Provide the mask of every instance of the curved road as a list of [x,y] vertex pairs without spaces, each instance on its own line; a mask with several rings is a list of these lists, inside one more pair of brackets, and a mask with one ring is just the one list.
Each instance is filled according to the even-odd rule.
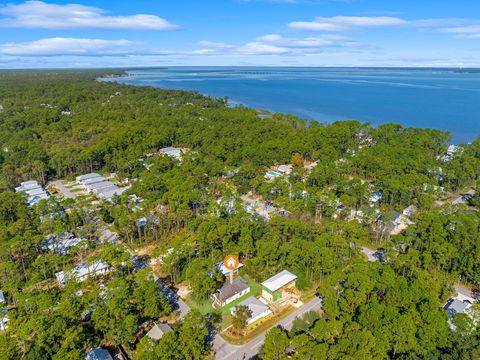
[[[249,359],[255,356],[259,351],[264,341],[268,329],[247,343],[240,346],[227,343],[221,336],[217,334],[214,340],[213,347],[216,352],[216,360],[240,360]],[[281,325],[284,329],[291,330],[293,322],[295,318],[301,316],[305,313],[312,310],[320,310],[322,306],[322,299],[315,297],[294,312],[278,322],[275,326]]]

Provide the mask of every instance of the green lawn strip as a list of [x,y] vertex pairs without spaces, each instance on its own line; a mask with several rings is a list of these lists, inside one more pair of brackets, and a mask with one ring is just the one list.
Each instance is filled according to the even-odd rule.
[[242,298],[237,299],[223,307],[222,308],[222,315],[225,316],[226,314],[230,314],[230,309],[234,307],[239,304],[239,303],[252,296],[256,296],[260,295],[261,291],[261,285],[256,282],[247,275],[242,275],[242,277],[246,280],[250,287],[250,292],[241,297]]
[[247,328],[247,329],[255,327],[252,331],[242,335],[241,338],[229,336],[224,331],[220,334],[224,340],[231,344],[236,345],[241,345],[246,343],[252,339],[259,335],[264,331],[269,329],[277,324],[281,320],[289,315],[297,309],[291,306],[290,306],[278,313],[265,319],[261,319],[256,322]]

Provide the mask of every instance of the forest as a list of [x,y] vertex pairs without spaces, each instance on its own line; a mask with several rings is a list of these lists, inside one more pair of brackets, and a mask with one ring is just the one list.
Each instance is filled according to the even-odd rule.
[[[480,238],[479,191],[462,201],[454,201],[470,190],[476,190],[480,174],[480,139],[460,146],[461,150],[447,156],[451,135],[441,130],[408,128],[395,124],[373,125],[356,121],[318,122],[278,113],[263,118],[246,106],[230,106],[226,98],[216,99],[193,92],[130,86],[96,80],[107,75],[122,76],[121,70],[55,71],[0,71],[0,287],[6,298],[0,305],[0,314],[8,314],[8,329],[0,332],[0,359],[85,359],[85,352],[93,347],[123,348],[132,359],[214,359],[210,334],[222,324],[222,312],[193,308],[181,322],[172,321],[172,330],[155,343],[143,339],[144,327],[159,319],[172,320],[178,316],[156,278],[173,287],[187,284],[193,305],[206,303],[221,281],[218,273],[210,271],[228,254],[237,254],[245,265],[242,273],[256,283],[284,269],[296,273],[299,290],[323,298],[322,312],[310,312],[296,319],[291,330],[274,327],[268,331],[259,359],[480,359],[480,323],[460,313],[451,318],[443,308],[459,282],[476,292],[480,287]],[[64,198],[52,185],[54,181],[74,182],[76,175],[97,172],[128,185],[128,190],[111,201],[92,201],[87,197]],[[112,269],[104,276],[58,285],[56,273],[69,271],[81,263],[91,264],[101,258]],[[84,239],[65,254],[46,251],[43,245],[49,235],[59,236],[68,231]],[[25,194],[15,191],[22,181],[36,180],[53,195],[34,206],[27,206]],[[260,198],[270,207],[284,212],[267,216],[245,208],[244,196]],[[417,208],[404,230],[391,231],[387,228],[407,206]],[[265,171],[282,164],[292,164],[291,174],[267,181]],[[387,262],[368,262],[362,253],[362,246],[383,251]],[[185,150],[181,159],[158,155],[159,150],[170,146]],[[119,235],[119,244],[99,240],[106,227]],[[138,267],[134,260],[139,257],[153,266]],[[372,193],[381,193],[381,201],[371,201]]]

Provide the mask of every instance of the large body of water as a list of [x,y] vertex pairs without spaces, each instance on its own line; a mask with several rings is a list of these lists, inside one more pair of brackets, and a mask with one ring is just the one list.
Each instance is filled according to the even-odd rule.
[[306,118],[326,122],[338,120],[354,119],[364,122],[370,122],[375,125],[383,123],[399,123],[406,127],[426,127],[451,131],[454,143],[461,143],[474,140],[480,133],[480,71],[460,71],[453,69],[309,68],[199,67],[174,67],[166,69],[146,69],[129,71],[127,76],[113,79],[122,83],[172,89],[195,90],[207,95],[218,97],[228,96],[231,102],[238,103],[254,108],[293,114]]

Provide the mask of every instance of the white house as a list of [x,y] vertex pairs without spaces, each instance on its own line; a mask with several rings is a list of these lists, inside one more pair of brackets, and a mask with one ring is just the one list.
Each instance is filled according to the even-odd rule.
[[[225,267],[223,262],[219,262],[216,266],[219,272],[224,276],[225,276],[229,275],[230,271]],[[238,272],[240,268],[244,266],[240,261],[237,267],[233,272],[236,273]]]
[[98,177],[100,177],[102,176],[96,173],[89,173],[87,174],[81,175],[76,177],[76,181],[79,183],[83,184],[86,180]]
[[5,310],[0,310],[0,331],[5,331],[8,327],[9,317],[7,313],[7,312],[6,308]]
[[68,281],[73,279],[79,282],[86,280],[88,277],[93,276],[99,275],[107,273],[111,270],[111,266],[107,264],[101,259],[95,261],[90,264],[83,263],[70,270],[66,272],[62,271],[55,274],[57,280],[62,286]]
[[41,200],[45,200],[49,198],[49,196],[42,186],[38,182],[34,180],[29,181],[21,182],[21,186],[15,188],[15,192],[22,192],[28,195],[27,202],[29,206],[37,205]]
[[91,173],[76,177],[76,181],[85,188],[85,190],[91,193],[97,197],[104,200],[109,201],[116,195],[120,196],[129,187],[120,188],[111,181],[106,179],[102,176],[96,173]]
[[41,245],[41,249],[47,251],[57,254],[64,255],[68,254],[71,248],[77,245],[83,241],[86,241],[86,239],[81,237],[76,237],[71,232],[65,232],[57,236],[52,234],[48,235],[45,241]]
[[285,165],[280,165],[276,167],[276,169],[280,174],[285,175],[289,175],[293,170],[293,165],[289,164],[283,164]]
[[[272,312],[268,305],[263,302],[257,298],[252,296],[238,304],[238,306],[246,306],[250,310],[251,314],[247,321],[247,326],[271,314]],[[230,311],[232,315],[234,315],[237,307],[233,307]]]
[[250,292],[250,287],[248,283],[241,277],[236,277],[231,284],[229,281],[220,288],[212,295],[213,303],[213,307],[222,307],[242,297]]
[[164,155],[172,157],[179,159],[182,157],[182,150],[179,148],[170,147],[166,147],[159,150],[160,155]]

